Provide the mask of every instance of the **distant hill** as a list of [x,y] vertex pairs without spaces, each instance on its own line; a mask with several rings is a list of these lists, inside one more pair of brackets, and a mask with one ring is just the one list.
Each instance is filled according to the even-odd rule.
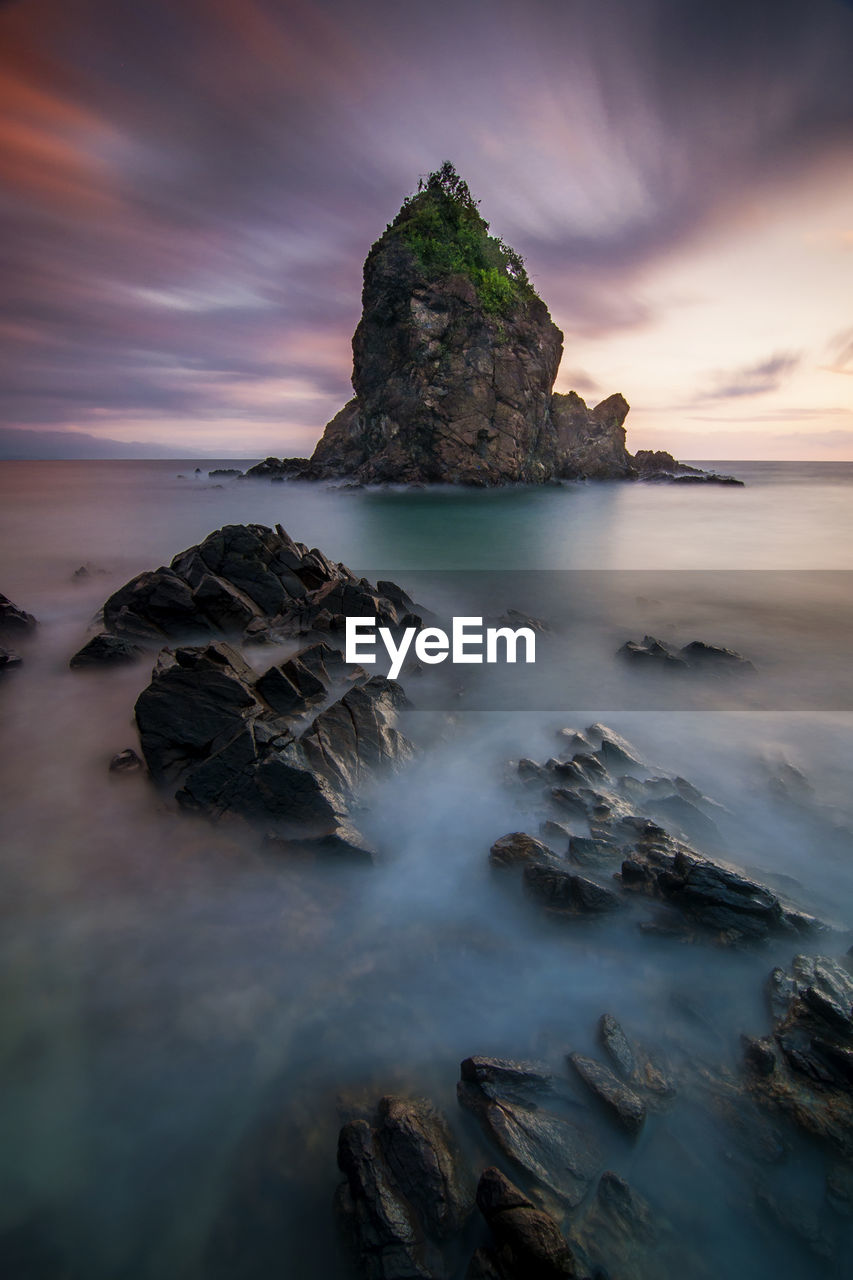
[[197,456],[194,452],[185,448],[180,449],[159,443],[125,442],[97,437],[85,432],[35,429],[31,430],[0,427],[0,460],[59,460],[140,459],[184,459]]

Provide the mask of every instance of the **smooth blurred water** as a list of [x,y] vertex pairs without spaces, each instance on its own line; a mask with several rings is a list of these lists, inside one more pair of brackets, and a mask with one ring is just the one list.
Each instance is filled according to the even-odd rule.
[[[614,925],[591,933],[550,931],[519,894],[505,893],[487,873],[488,846],[506,830],[535,829],[539,819],[504,782],[507,759],[552,754],[555,728],[605,716],[663,769],[682,774],[728,806],[729,855],[742,866],[794,878],[798,899],[848,928],[853,912],[849,778],[853,721],[847,711],[737,710],[619,710],[594,673],[608,657],[597,632],[581,630],[572,661],[585,679],[561,685],[556,664],[550,709],[437,717],[423,700],[409,727],[428,746],[419,762],[373,796],[362,826],[387,853],[374,871],[271,862],[245,827],[190,820],[140,778],[109,775],[111,754],[135,742],[131,707],[148,680],[148,667],[71,673],[66,666],[103,599],[135,572],[156,566],[226,522],[282,523],[291,535],[369,574],[438,570],[682,571],[703,625],[724,617],[699,570],[762,570],[765,587],[737,598],[721,640],[772,649],[772,628],[813,641],[821,573],[775,576],[780,570],[853,570],[853,464],[732,464],[747,488],[603,484],[485,492],[383,491],[209,479],[190,463],[0,463],[0,589],[41,620],[37,635],[18,646],[26,662],[0,684],[2,835],[0,1258],[10,1275],[162,1278],[344,1275],[331,1220],[339,1094],[373,1099],[393,1089],[428,1093],[447,1110],[476,1159],[485,1159],[456,1113],[453,1088],[460,1058],[476,1052],[550,1057],[592,1046],[595,1020],[606,1008],[652,1042],[677,1030],[700,1062],[738,1062],[738,1034],[767,1027],[761,984],[773,963],[791,958],[789,945],[746,956],[652,942]],[[721,1274],[755,1277],[841,1275],[765,1233],[752,1208],[754,1169],[732,1158],[730,1136],[687,1100],[629,1149],[614,1140],[609,1159],[687,1233]],[[782,758],[805,770],[814,788],[814,802],[796,813],[782,811],[765,784]],[[817,1208],[823,1203],[819,1162],[806,1150],[768,1175]],[[843,666],[836,643],[820,651],[823,687],[842,686]],[[683,639],[679,612],[660,608],[649,616]],[[702,1011],[694,1025],[675,1013],[687,1000]],[[647,616],[635,601],[627,633]]]

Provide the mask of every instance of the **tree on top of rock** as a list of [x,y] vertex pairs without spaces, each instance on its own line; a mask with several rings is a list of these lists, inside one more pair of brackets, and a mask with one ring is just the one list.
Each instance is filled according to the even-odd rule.
[[474,285],[484,311],[497,314],[508,314],[519,304],[535,296],[520,255],[500,239],[489,234],[489,225],[480,214],[469,187],[450,161],[445,161],[440,168],[419,180],[417,192],[407,198],[385,234],[398,236],[407,246],[426,275],[439,277],[457,274],[467,276]]

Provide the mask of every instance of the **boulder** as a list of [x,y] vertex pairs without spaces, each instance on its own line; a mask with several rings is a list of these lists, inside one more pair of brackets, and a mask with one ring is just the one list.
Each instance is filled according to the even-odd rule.
[[294,542],[280,526],[232,525],[212,532],[203,542],[176,555],[169,566],[139,574],[107,599],[103,611],[105,631],[112,637],[149,646],[174,641],[228,638],[249,641],[281,640],[294,636],[343,634],[346,615],[374,616],[380,626],[420,625],[421,617],[411,616],[414,605],[400,588],[386,583],[390,597],[340,564],[331,563],[321,552]]
[[[285,711],[270,670],[257,677],[236,651],[223,642],[165,651],[134,708],[143,754],[154,781],[179,787],[176,798],[183,807],[218,817],[230,811],[262,825],[267,831],[291,839],[316,841],[341,850],[365,847],[349,816],[363,787],[385,768],[398,766],[410,758],[414,750],[394,724],[405,697],[399,685],[379,677],[368,680],[360,669],[345,670],[342,657],[324,645],[310,646],[277,668],[295,694]],[[337,672],[335,680],[327,674],[326,662]],[[321,691],[325,703],[315,715]],[[325,682],[315,673],[326,672]]]
[[550,865],[536,862],[524,867],[524,884],[532,895],[553,910],[574,915],[609,913],[620,910],[624,904],[618,893],[585,877]]
[[601,1157],[596,1140],[588,1130],[543,1105],[542,1091],[551,1087],[550,1075],[531,1064],[505,1063],[501,1060],[465,1059],[456,1091],[460,1104],[475,1114],[498,1149],[536,1184],[538,1196],[574,1207],[582,1202],[600,1166]]
[[348,1181],[338,1190],[336,1204],[361,1274],[368,1280],[441,1280],[450,1275],[451,1265],[445,1244],[462,1230],[473,1209],[473,1185],[443,1117],[425,1100],[384,1097],[372,1122],[360,1118],[343,1125],[338,1140],[338,1165]]
[[143,652],[140,647],[125,638],[101,632],[88,641],[69,661],[69,666],[74,669],[96,666],[119,666],[132,664],[137,661]]
[[745,1042],[745,1062],[751,1091],[759,1101],[789,1115],[805,1131],[828,1141],[848,1159],[853,1158],[853,976],[843,964],[828,956],[797,955],[788,970],[778,967],[772,971],[768,985],[768,999],[774,1025],[770,1035],[760,1038],[748,1037]]
[[632,1135],[636,1135],[642,1127],[646,1117],[646,1108],[641,1098],[625,1084],[606,1066],[578,1053],[573,1053],[567,1058],[581,1079],[591,1091],[615,1117],[622,1128]]
[[497,1277],[501,1280],[566,1280],[583,1275],[573,1251],[554,1218],[536,1206],[497,1167],[489,1167],[482,1173],[476,1195],[477,1205],[491,1232],[492,1244],[477,1254],[467,1277]]
[[540,840],[521,832],[514,832],[501,837],[490,847],[489,860],[492,866],[501,868],[525,865],[536,862],[541,862],[556,858],[551,849]]

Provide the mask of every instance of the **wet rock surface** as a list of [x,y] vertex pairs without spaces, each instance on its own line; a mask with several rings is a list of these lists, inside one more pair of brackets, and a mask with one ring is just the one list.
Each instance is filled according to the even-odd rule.
[[554,818],[542,817],[539,830],[550,838],[550,845],[519,831],[501,838],[493,848],[503,865],[518,865],[529,897],[543,905],[553,917],[605,916],[633,904],[635,918],[642,902],[648,898],[656,904],[655,914],[637,920],[647,932],[668,933],[688,941],[712,938],[721,945],[738,946],[778,937],[808,937],[825,931],[826,926],[766,885],[697,851],[688,841],[695,839],[717,848],[723,841],[715,819],[723,810],[684,778],[660,776],[626,740],[602,724],[594,724],[583,733],[565,729],[559,736],[568,746],[563,755],[540,764],[526,757],[517,764],[518,779],[530,797],[540,796],[542,815],[551,810]]
[[746,1039],[744,1056],[752,1093],[761,1102],[788,1115],[801,1129],[827,1141],[849,1158],[853,1156],[853,976],[844,964],[828,956],[799,954],[788,968],[777,967],[771,973],[767,987],[768,1002],[774,1026],[769,1036]]
[[547,1202],[574,1208],[583,1201],[601,1165],[602,1156],[591,1125],[579,1123],[547,1105],[541,1094],[551,1087],[551,1076],[535,1064],[508,1063],[500,1059],[474,1058],[463,1062],[457,1093],[459,1104],[476,1115],[491,1140],[503,1155],[545,1194]]
[[477,1252],[467,1273],[469,1278],[495,1276],[503,1280],[555,1280],[583,1275],[573,1252],[553,1217],[536,1206],[498,1168],[490,1167],[483,1171],[477,1189],[477,1205],[491,1232],[493,1244]]
[[338,1146],[338,1164],[347,1181],[339,1189],[335,1200],[339,1219],[362,1274],[370,1280],[405,1280],[410,1276],[438,1280],[452,1274],[453,1238],[460,1233],[473,1209],[473,1182],[461,1160],[444,1118],[426,1101],[385,1096],[372,1123],[364,1119],[352,1120],[341,1129]]

